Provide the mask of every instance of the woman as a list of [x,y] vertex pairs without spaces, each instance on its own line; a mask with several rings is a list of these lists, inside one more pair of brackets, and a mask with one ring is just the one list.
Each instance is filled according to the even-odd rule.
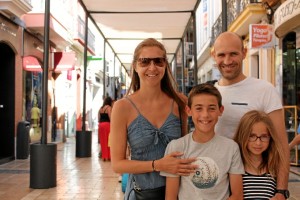
[[107,161],[111,159],[110,154],[110,148],[108,144],[108,140],[110,132],[110,122],[112,106],[112,100],[110,97],[106,97],[101,108],[99,109],[98,116],[98,122],[99,120],[98,127],[98,136],[101,148],[101,153],[99,153],[99,157],[100,157],[104,160],[102,161]]
[[[173,139],[179,138],[187,133],[187,116],[184,111],[187,97],[176,92],[173,86],[175,83],[171,73],[167,58],[166,51],[163,45],[155,39],[150,38],[143,41],[135,49],[132,66],[132,76],[131,83],[126,96],[115,103],[112,113],[111,132],[112,168],[117,173],[130,173],[125,194],[125,199],[135,200],[135,194],[132,190],[134,180],[136,185],[143,190],[157,188],[165,186],[165,177],[159,176],[159,171],[165,171],[171,173],[182,175],[188,175],[193,172],[196,166],[191,164],[196,159],[178,159],[177,157],[183,154],[180,152],[174,152],[164,157],[165,148],[169,142]],[[127,144],[129,145],[131,156],[131,160],[126,159],[126,152]]]

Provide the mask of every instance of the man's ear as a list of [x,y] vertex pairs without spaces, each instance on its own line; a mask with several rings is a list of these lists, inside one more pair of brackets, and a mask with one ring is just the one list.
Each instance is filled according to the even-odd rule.
[[243,49],[243,59],[245,59],[247,54],[247,50],[248,50],[245,46]]
[[214,48],[213,51],[212,49],[210,53],[211,57],[215,58],[213,57],[215,57],[215,53]]

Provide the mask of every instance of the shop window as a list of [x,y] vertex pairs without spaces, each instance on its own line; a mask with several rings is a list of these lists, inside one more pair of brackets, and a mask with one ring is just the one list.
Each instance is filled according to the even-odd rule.
[[283,39],[282,43],[283,47],[283,55],[282,59],[283,71],[283,86],[282,84],[283,90],[283,99],[284,105],[299,105],[299,102],[300,103],[298,98],[296,98],[297,88],[299,88],[300,82],[299,78],[297,79],[299,75],[299,65],[297,68],[296,61],[296,33],[294,32],[290,32],[290,33],[286,35]]

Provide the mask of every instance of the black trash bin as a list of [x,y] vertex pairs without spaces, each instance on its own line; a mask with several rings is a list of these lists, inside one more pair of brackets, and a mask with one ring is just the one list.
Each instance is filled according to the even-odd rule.
[[20,121],[17,126],[17,141],[16,154],[16,158],[19,159],[27,159],[29,155],[29,150],[30,146],[29,145],[30,141],[30,137],[29,133],[30,129],[30,123],[27,121]]

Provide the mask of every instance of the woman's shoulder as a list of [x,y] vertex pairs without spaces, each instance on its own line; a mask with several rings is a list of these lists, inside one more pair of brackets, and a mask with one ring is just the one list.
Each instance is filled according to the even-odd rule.
[[131,109],[132,106],[131,105],[130,101],[125,97],[121,98],[123,99],[119,99],[115,102],[114,103],[113,110],[120,110],[124,111],[125,109],[125,111]]

